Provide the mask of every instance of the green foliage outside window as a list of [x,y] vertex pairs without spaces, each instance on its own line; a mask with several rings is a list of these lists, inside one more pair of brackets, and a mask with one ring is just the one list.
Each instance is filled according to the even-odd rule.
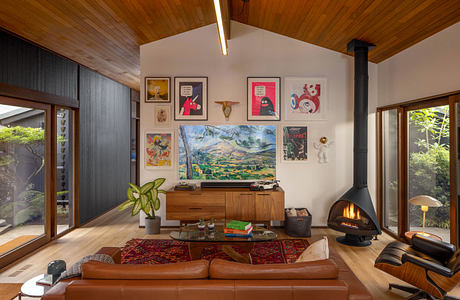
[[[418,132],[414,141],[416,150],[410,152],[409,163],[409,199],[418,195],[429,195],[439,200],[443,205],[442,207],[429,209],[426,215],[426,226],[431,227],[449,228],[450,224],[450,176],[449,172],[450,168],[449,146],[448,142],[449,134],[449,106],[439,106],[441,107],[421,109],[409,112],[409,128],[414,128]],[[411,226],[421,226],[422,222],[422,213],[419,206],[409,205]]]

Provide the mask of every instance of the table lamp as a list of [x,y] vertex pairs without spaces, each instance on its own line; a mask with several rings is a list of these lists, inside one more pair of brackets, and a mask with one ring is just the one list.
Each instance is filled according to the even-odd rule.
[[424,229],[425,229],[425,215],[428,210],[428,207],[438,207],[442,206],[442,203],[438,200],[430,196],[424,195],[419,195],[410,199],[409,202],[410,204],[421,206],[421,210],[423,211],[423,226],[422,235],[426,236]]

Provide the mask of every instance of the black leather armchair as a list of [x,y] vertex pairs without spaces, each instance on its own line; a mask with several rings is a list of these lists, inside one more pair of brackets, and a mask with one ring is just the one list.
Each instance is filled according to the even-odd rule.
[[416,287],[412,287],[390,284],[389,289],[395,288],[412,293],[414,294],[407,299],[458,299],[447,295],[460,281],[460,251],[456,251],[456,247],[451,244],[431,239],[421,235],[416,234],[412,238],[410,245],[396,241],[391,243],[386,246],[375,261],[375,267],[388,273]]

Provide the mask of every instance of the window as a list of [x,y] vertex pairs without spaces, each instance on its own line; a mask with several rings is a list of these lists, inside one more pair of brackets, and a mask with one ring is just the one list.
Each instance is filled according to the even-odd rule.
[[[458,138],[458,127],[451,125],[458,123],[454,110],[458,112],[457,104],[460,100],[459,94],[416,102],[405,103],[378,109],[378,138],[379,144],[378,153],[378,213],[383,229],[396,237],[404,238],[406,231],[422,231],[425,223],[425,232],[438,236],[444,241],[457,244],[457,224],[456,220],[457,196],[457,176],[451,176],[457,173],[457,160],[452,158],[460,158],[460,154],[457,154],[457,144],[451,143]],[[421,206],[411,204],[409,200],[418,195],[428,195],[439,201],[440,207],[429,207],[424,216]]]
[[397,109],[382,111],[382,135],[383,143],[382,141],[383,167],[383,199],[384,197],[383,206],[383,212],[384,216],[383,221],[383,227],[395,233],[398,233],[398,220],[399,216],[398,201],[398,125],[397,121],[398,113]]

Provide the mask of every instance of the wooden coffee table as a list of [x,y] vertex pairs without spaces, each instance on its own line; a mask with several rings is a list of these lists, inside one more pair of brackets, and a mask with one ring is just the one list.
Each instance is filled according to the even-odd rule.
[[[213,245],[217,245],[221,246],[223,252],[230,256],[234,261],[245,263],[250,263],[249,253],[253,248],[255,242],[270,241],[277,238],[277,234],[269,230],[261,228],[255,228],[252,233],[253,233],[252,237],[226,237],[222,226],[217,226],[213,231],[207,230],[199,231],[196,225],[194,226],[187,226],[180,231],[174,231],[169,234],[172,239],[189,242],[190,253],[192,260],[200,259],[202,250],[207,247]],[[232,246],[237,246],[242,250],[243,254],[241,254],[235,251]]]

